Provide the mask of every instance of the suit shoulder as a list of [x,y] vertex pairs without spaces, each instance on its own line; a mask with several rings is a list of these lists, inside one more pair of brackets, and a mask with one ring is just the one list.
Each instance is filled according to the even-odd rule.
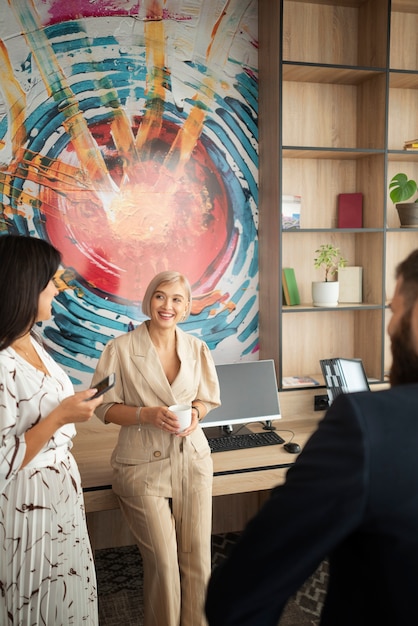
[[373,391],[373,388],[369,391],[346,394],[341,394],[347,396],[347,397],[359,402],[369,403],[370,402],[375,403],[396,401],[400,398],[408,398],[412,400],[418,401],[418,383],[410,383],[412,384],[399,385]]
[[404,415],[411,413],[415,415],[418,411],[418,384],[408,384],[374,391],[370,391],[342,394],[335,400],[331,406],[330,411],[334,415],[348,412],[359,416],[362,415],[369,420],[373,417],[393,416],[401,411]]
[[145,334],[148,335],[148,333],[145,322],[143,322],[134,329],[123,333],[115,337],[111,340],[113,343],[117,343],[117,345],[130,343],[133,338],[143,337]]

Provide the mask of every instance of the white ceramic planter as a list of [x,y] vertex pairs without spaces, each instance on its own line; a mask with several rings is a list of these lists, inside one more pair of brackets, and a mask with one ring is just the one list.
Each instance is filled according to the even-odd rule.
[[312,298],[314,306],[323,307],[332,307],[338,305],[339,291],[339,282],[337,281],[329,282],[319,281],[317,282],[312,282]]

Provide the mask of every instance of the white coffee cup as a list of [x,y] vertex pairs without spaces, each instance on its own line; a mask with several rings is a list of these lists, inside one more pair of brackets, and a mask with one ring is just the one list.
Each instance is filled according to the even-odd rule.
[[190,426],[191,422],[192,415],[191,411],[192,411],[191,405],[180,404],[178,405],[173,405],[168,407],[171,412],[175,414],[180,424],[180,428],[178,432],[182,432]]

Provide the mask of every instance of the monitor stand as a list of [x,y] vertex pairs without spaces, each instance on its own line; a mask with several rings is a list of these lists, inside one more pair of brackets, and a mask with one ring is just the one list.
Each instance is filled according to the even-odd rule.
[[242,424],[237,424],[233,427],[229,425],[209,427],[203,428],[203,431],[207,438],[210,439],[215,437],[219,437],[231,435],[240,435],[253,432],[244,425]]

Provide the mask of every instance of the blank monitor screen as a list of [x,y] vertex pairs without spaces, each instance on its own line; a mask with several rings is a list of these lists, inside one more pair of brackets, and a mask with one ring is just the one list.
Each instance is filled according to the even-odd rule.
[[281,418],[275,369],[273,360],[259,360],[261,361],[242,362],[216,365],[220,386],[221,406],[209,412],[201,424],[204,428],[216,426],[223,426],[253,422],[277,420]]

